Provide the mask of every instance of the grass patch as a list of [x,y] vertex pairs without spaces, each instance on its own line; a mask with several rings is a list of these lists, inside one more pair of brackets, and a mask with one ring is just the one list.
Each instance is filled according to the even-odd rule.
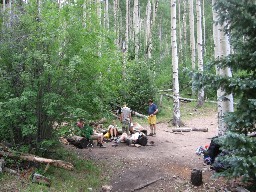
[[43,175],[51,180],[51,187],[46,186],[37,184],[32,182],[30,177],[23,177],[13,176],[8,174],[0,175],[0,180],[1,190],[6,191],[14,191],[18,190],[24,192],[44,191],[46,192],[50,191],[51,192],[66,192],[85,191],[89,191],[88,188],[92,188],[93,190],[97,189],[105,182],[102,176],[102,171],[93,161],[81,159],[74,153],[65,149],[61,148],[57,148],[55,154],[51,158],[59,159],[67,161],[73,163],[75,168],[71,171],[60,168],[55,168],[57,167],[51,166],[44,174],[45,165],[40,165],[40,167],[35,170],[35,172]]

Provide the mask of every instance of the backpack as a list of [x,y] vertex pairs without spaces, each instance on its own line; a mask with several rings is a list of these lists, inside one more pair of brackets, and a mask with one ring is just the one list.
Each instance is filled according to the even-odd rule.
[[142,145],[142,146],[146,146],[147,144],[148,139],[146,135],[144,134],[140,134],[138,138],[136,143]]
[[205,159],[209,157],[210,157],[211,162],[210,160],[209,164],[215,163],[214,162],[215,158],[221,153],[220,147],[222,147],[214,140],[218,137],[213,137],[211,141],[210,145],[208,149],[204,154],[204,159]]

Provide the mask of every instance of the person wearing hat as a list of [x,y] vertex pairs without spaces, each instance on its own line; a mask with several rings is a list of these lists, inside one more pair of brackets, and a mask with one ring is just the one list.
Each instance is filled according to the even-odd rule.
[[149,99],[148,102],[149,106],[148,111],[148,122],[150,126],[150,131],[151,131],[149,135],[150,136],[156,135],[156,115],[158,112],[158,108],[156,104],[154,104],[152,99]]
[[124,104],[122,108],[121,109],[120,120],[122,124],[122,130],[123,134],[124,132],[128,134],[126,135],[129,135],[129,131],[131,122],[132,122],[131,109]]

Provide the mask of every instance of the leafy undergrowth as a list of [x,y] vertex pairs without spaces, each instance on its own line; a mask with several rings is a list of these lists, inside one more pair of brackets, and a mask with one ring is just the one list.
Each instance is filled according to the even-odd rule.
[[[36,168],[32,167],[25,169],[21,171],[19,176],[14,176],[6,173],[0,175],[0,179],[1,191],[32,191],[42,191],[49,192],[47,191],[57,192],[61,192],[88,191],[88,187],[93,189],[98,188],[103,181],[101,171],[92,161],[81,159],[75,154],[62,148],[57,148],[56,152],[52,158],[64,160],[73,164],[75,168],[71,171],[56,167],[52,166],[46,171],[44,171],[46,166],[42,165]],[[35,172],[41,174],[51,180],[51,187],[41,184],[32,183],[31,175]]]

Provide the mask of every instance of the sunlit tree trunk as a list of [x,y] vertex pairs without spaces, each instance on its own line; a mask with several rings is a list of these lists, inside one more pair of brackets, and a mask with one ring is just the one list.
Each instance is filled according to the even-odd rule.
[[139,17],[139,2],[138,0],[134,0],[134,11],[133,18],[134,32],[134,36],[135,52],[135,60],[139,59],[138,58],[139,52],[139,30],[140,26]]
[[[197,16],[197,44],[198,62],[198,68],[199,72],[203,72],[203,50],[202,33],[202,22],[201,5],[201,0],[197,0],[196,6]],[[204,101],[204,89],[203,87],[199,89],[198,94],[198,107],[201,107],[203,105]]]
[[172,58],[173,76],[173,125],[175,126],[179,126],[180,120],[180,112],[179,93],[179,87],[178,68],[178,55],[177,46],[176,21],[177,23],[176,14],[176,0],[171,0],[171,36],[172,54]]
[[194,23],[194,5],[193,0],[189,0],[188,3],[189,1],[189,18],[190,34],[190,41],[191,53],[191,57],[192,69],[195,69],[196,61],[196,54],[195,41],[194,26],[195,28]]

